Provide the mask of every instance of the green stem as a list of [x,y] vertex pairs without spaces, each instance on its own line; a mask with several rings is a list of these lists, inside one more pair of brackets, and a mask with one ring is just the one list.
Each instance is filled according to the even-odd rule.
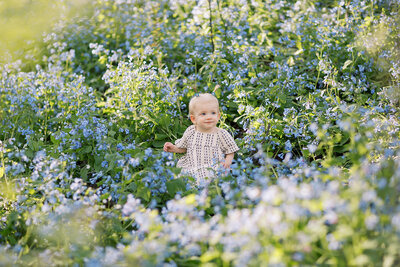
[[224,33],[224,41],[227,42],[227,31],[228,31],[225,20],[223,19],[220,5],[220,1],[218,0],[217,0],[217,4],[220,18],[223,24],[225,32]]
[[211,34],[210,38],[212,47],[212,51],[214,54],[215,47],[214,49],[213,33],[213,29],[212,16],[211,1],[212,0],[208,0],[209,4],[210,20],[210,30]]

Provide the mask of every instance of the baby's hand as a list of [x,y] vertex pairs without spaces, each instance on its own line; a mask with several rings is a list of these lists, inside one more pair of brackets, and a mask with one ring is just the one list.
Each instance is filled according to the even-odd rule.
[[221,162],[222,169],[221,170],[223,175],[228,175],[230,171],[231,168],[230,167],[231,164],[228,162],[222,161],[224,162]]
[[186,148],[180,148],[173,144],[169,142],[166,142],[164,145],[163,149],[165,152],[180,153],[186,153]]
[[177,147],[173,144],[169,142],[166,142],[164,145],[163,150],[166,152],[175,152],[176,148]]
[[231,154],[227,154],[223,162],[222,163],[223,167],[228,171],[229,170],[232,163],[234,157],[234,153],[229,153]]
[[223,167],[226,169],[230,169],[231,162],[226,162],[226,161],[222,163]]

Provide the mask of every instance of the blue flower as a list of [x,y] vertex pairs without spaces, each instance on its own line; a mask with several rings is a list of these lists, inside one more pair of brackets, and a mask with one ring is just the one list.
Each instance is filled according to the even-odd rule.
[[107,168],[108,167],[108,163],[105,159],[104,161],[102,161],[101,165],[103,168]]

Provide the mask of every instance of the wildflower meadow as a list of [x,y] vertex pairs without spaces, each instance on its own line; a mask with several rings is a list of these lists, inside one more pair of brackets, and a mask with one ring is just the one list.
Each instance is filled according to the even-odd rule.
[[[171,0],[13,1],[0,1],[0,266],[274,266],[400,266],[400,0]],[[179,156],[162,151],[163,143],[177,140],[191,123],[188,117],[188,103],[192,96],[204,92],[213,93],[220,100],[221,118],[218,126],[231,133],[241,150],[236,154],[229,173],[220,175],[205,185],[196,185],[192,177],[181,175],[176,165]]]

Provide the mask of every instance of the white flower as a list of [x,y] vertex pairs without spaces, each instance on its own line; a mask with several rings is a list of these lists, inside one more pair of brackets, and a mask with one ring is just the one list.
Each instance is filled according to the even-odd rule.
[[317,149],[317,146],[314,144],[311,144],[307,145],[307,147],[310,153],[314,153]]
[[132,196],[134,195],[129,194],[128,197],[128,199],[125,205],[123,206],[122,213],[124,216],[128,216],[132,214],[133,212],[137,211],[140,207],[140,199],[136,199]]

